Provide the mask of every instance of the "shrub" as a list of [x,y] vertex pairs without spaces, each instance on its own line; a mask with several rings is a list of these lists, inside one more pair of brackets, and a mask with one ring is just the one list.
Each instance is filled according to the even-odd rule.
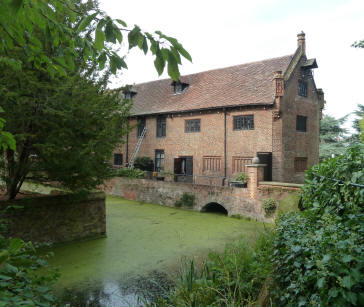
[[46,259],[49,255],[42,257],[38,256],[36,250],[31,242],[26,243],[22,240],[18,238],[7,239],[0,234],[0,306],[55,306],[57,302],[53,292],[53,286],[60,274],[57,271],[49,267]]
[[234,179],[235,181],[239,181],[245,183],[247,182],[247,177],[246,173],[242,172],[238,174]]
[[144,156],[146,157],[137,157],[134,162],[134,167],[141,170],[146,171],[154,171],[154,163],[152,159],[148,157]]
[[258,298],[259,293],[265,281],[270,274],[271,270],[271,265],[270,258],[272,245],[271,234],[267,233],[259,238],[254,248],[248,245],[245,241],[241,240],[234,244],[231,244],[226,247],[222,254],[214,253],[210,253],[207,259],[202,265],[201,269],[196,268],[195,263],[191,261],[182,266],[176,286],[169,294],[166,298],[162,298],[157,301],[154,306],[251,306]]
[[131,169],[127,168],[122,168],[116,171],[116,176],[122,177],[126,177],[131,178],[140,179],[144,178],[145,174],[144,171],[141,170],[136,168]]
[[350,182],[364,185],[364,145],[359,144],[346,150],[344,155],[324,161],[307,172],[306,179],[302,195],[304,212],[292,213],[281,216],[277,222],[277,229],[274,244],[273,263],[274,261],[276,283],[278,287],[276,294],[278,305],[291,306],[364,306],[364,300],[364,199],[364,189],[350,185]]
[[183,207],[187,207],[192,208],[195,204],[195,196],[193,194],[183,193],[183,194],[180,200],[177,200],[174,205],[179,208],[183,206]]
[[262,206],[265,212],[265,215],[268,217],[272,215],[276,211],[278,204],[278,203],[275,199],[271,198],[267,198],[262,201]]

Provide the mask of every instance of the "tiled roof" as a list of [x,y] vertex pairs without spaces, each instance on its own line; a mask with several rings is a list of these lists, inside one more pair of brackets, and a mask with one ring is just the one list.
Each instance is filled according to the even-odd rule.
[[188,75],[179,77],[181,82],[189,84],[189,86],[182,94],[174,94],[171,78],[139,84],[132,87],[137,93],[133,98],[134,102],[131,111],[131,115],[143,115],[160,113],[179,112],[194,110],[245,105],[265,105],[273,103],[275,90],[273,87],[273,78],[274,72],[280,70],[284,73],[292,59],[293,55],[281,57],[255,62]]

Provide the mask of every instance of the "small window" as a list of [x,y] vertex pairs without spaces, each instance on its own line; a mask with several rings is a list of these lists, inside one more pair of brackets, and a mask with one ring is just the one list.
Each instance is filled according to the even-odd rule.
[[236,130],[254,130],[254,115],[244,115],[242,116],[234,116],[233,119],[233,129]]
[[164,150],[155,150],[155,170],[156,172],[160,172],[160,171],[164,170]]
[[123,163],[123,155],[119,153],[115,154],[114,155],[114,165],[121,166]]
[[156,136],[159,137],[166,137],[166,117],[164,116],[161,116],[157,117],[157,127]]
[[185,132],[200,132],[200,119],[194,119],[190,120],[186,120],[185,123]]
[[128,90],[130,91],[125,91],[124,94],[124,98],[127,99],[132,99],[136,94],[136,92],[132,91]]
[[306,132],[307,130],[307,118],[308,117],[304,116],[297,115],[296,124],[296,131],[301,132]]
[[189,85],[187,83],[183,83],[179,81],[178,82],[174,82],[172,83],[174,87],[174,94],[180,94],[187,88],[188,88]]
[[305,157],[296,157],[294,161],[294,167],[296,172],[304,172],[307,168],[307,158]]
[[302,80],[298,80],[298,95],[303,97],[307,97],[307,82]]
[[221,157],[219,156],[207,156],[203,157],[203,171],[207,171],[218,172],[221,170]]
[[144,129],[146,125],[146,119],[144,118],[138,118],[137,123],[137,136],[139,137],[141,136]]

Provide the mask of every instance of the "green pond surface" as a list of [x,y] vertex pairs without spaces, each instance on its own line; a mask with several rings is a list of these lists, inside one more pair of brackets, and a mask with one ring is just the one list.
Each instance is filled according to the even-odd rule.
[[64,302],[70,302],[70,306],[144,306],[137,302],[137,297],[144,294],[161,293],[163,288],[167,289],[171,279],[183,260],[194,258],[198,260],[207,255],[210,250],[222,250],[225,245],[235,239],[242,237],[253,243],[265,226],[261,222],[236,219],[217,214],[203,213],[126,200],[122,198],[108,196],[106,201],[107,217],[107,238],[93,240],[68,244],[51,248],[55,255],[50,261],[51,265],[57,266],[62,274],[55,289]]

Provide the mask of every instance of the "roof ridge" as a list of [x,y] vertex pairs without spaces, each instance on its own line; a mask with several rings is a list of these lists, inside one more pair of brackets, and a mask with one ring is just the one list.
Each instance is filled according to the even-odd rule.
[[[296,54],[288,54],[290,55],[279,56],[281,57],[276,57],[260,60],[250,62],[234,65],[218,68],[202,71],[185,75],[181,75],[180,77],[182,78],[205,73],[228,69],[230,68],[242,66],[251,64],[263,62],[270,61],[287,57],[292,57]],[[165,78],[163,79],[153,80],[135,84],[137,87],[137,85],[141,85],[148,84],[156,82],[160,82],[168,80],[173,80],[170,78]]]

